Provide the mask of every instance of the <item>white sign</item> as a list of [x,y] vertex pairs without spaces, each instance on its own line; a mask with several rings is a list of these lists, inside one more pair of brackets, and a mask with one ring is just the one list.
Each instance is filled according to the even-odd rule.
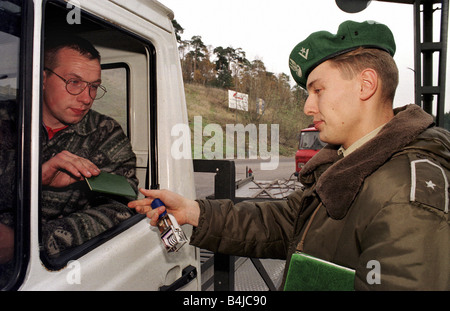
[[248,111],[248,95],[243,93],[236,92],[231,90],[228,90],[229,104],[229,108],[234,109]]

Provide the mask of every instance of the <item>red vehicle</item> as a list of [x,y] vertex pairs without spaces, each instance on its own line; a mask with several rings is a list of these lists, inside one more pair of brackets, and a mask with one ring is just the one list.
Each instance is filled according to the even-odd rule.
[[325,145],[319,138],[319,131],[314,127],[309,127],[301,130],[299,142],[299,146],[295,156],[296,171],[294,175],[298,175],[304,165]]

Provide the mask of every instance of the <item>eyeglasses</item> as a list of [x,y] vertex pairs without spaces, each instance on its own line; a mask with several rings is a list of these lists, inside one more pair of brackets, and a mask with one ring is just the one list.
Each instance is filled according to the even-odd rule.
[[105,87],[99,84],[95,83],[88,82],[77,78],[66,79],[62,77],[50,69],[46,67],[44,69],[54,74],[61,79],[66,83],[66,89],[69,94],[74,95],[79,95],[84,91],[87,86],[89,86],[89,96],[94,100],[102,98],[107,91]]

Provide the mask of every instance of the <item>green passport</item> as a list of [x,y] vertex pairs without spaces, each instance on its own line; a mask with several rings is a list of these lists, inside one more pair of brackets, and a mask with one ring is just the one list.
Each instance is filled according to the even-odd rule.
[[286,278],[284,290],[287,291],[350,291],[354,290],[354,286],[355,270],[332,263],[309,255],[304,253],[293,253]]
[[127,180],[124,176],[103,172],[102,171],[99,175],[85,179],[90,189],[97,192],[116,195],[122,196],[135,199],[137,196],[135,192]]

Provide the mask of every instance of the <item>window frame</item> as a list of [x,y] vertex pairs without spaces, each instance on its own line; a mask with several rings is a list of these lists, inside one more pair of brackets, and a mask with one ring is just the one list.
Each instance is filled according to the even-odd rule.
[[[157,85],[156,66],[157,62],[156,57],[156,50],[152,42],[112,23],[80,8],[81,20],[88,20],[99,25],[104,28],[124,34],[141,43],[147,52],[149,71],[149,83],[148,87],[149,97],[149,121],[150,125],[149,132],[149,140],[147,174],[144,187],[154,189],[159,188],[159,179],[157,169],[152,169],[150,174],[150,168],[158,168],[157,139],[157,115],[156,111],[157,101]],[[40,259],[47,269],[52,270],[59,270],[65,267],[70,260],[75,260],[90,252],[141,221],[145,219],[145,215],[136,214],[79,246],[74,247],[66,251],[61,252],[59,256],[55,258],[50,258],[42,248],[40,251]],[[61,9],[69,11],[66,7],[66,2],[59,0],[46,0],[42,2],[43,22],[43,26],[45,22],[46,5],[50,3],[61,7]],[[129,92],[131,85],[131,81],[127,88],[128,93],[127,114],[128,138],[132,134],[130,131],[130,113]],[[41,195],[41,184],[40,182],[39,197],[39,215],[40,217]],[[42,119],[42,93],[41,96],[40,118]],[[44,38],[45,30],[42,26],[42,38]],[[40,159],[40,172],[41,177],[42,159]],[[43,68],[43,55],[41,58],[41,68]],[[40,243],[43,235],[39,234]],[[40,149],[39,154],[43,154]]]

